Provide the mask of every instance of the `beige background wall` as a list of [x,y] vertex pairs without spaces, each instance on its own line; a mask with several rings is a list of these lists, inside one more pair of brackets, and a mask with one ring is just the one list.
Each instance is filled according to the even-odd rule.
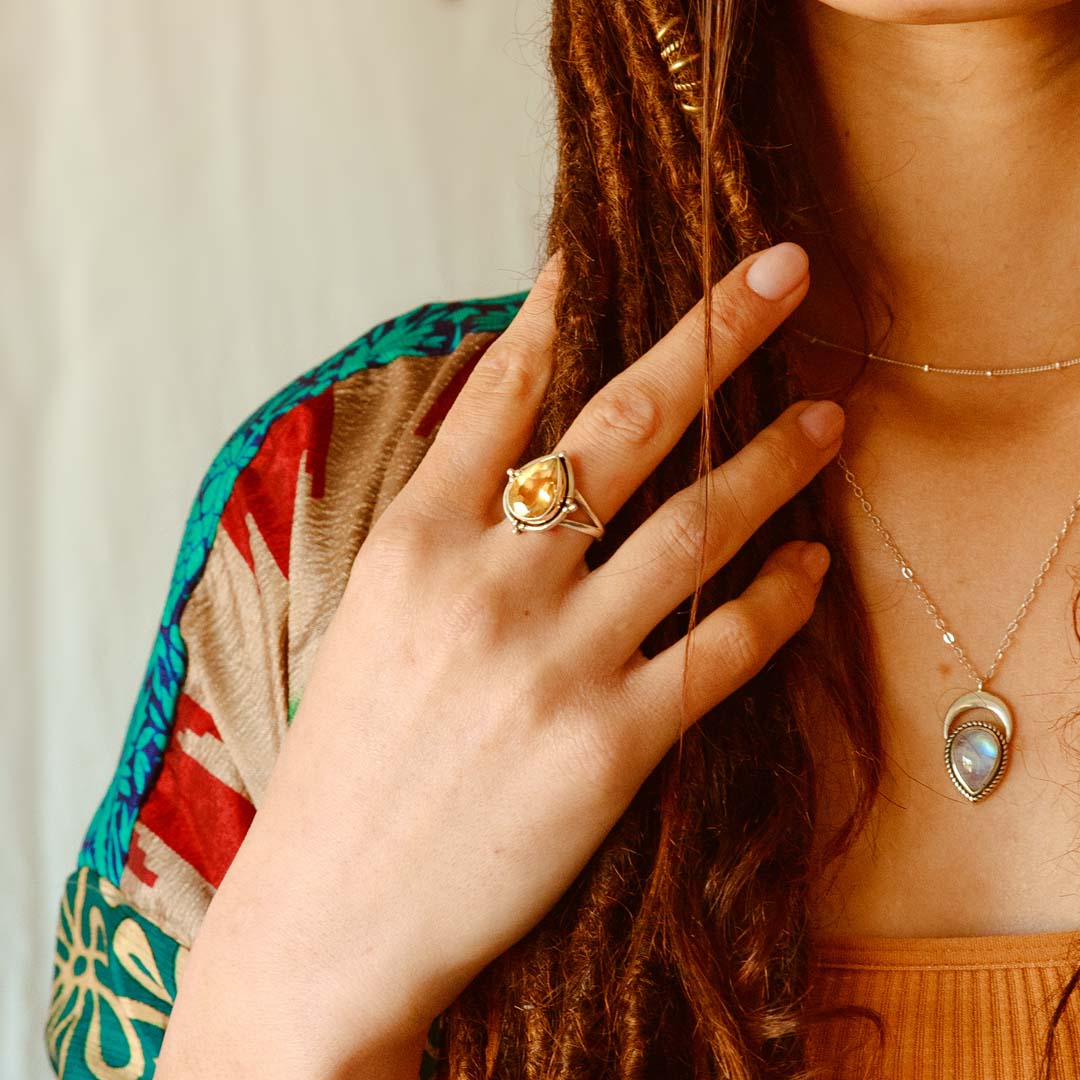
[[539,265],[554,143],[546,67],[547,10],[545,0],[156,0],[11,0],[0,7],[0,503],[0,660],[4,693],[0,737],[0,1076],[39,1080],[49,1076],[41,1031],[51,973],[53,927],[62,884],[113,767],[147,657],[191,498],[217,447],[252,409],[279,387],[382,320],[425,301],[500,294],[528,287]]

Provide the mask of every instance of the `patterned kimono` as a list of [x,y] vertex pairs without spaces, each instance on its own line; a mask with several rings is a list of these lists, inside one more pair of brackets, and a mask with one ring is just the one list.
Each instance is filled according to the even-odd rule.
[[[323,363],[293,381],[252,413],[218,453],[200,485],[182,540],[164,612],[111,783],[90,825],[61,901],[46,1045],[54,1068],[62,1080],[140,1080],[153,1074],[184,962],[203,917],[260,804],[275,758],[302,695],[317,646],[342,596],[352,561],[370,526],[409,478],[477,359],[509,322],[526,296],[523,292],[487,299],[423,305],[377,326]],[[439,1018],[434,1019],[420,1075],[431,1076],[438,1048]]]

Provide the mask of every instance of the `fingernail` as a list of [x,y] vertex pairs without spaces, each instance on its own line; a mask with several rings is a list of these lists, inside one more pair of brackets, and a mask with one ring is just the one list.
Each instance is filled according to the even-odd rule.
[[765,299],[774,300],[782,299],[794,290],[806,276],[809,264],[808,256],[800,246],[792,242],[782,242],[761,252],[746,271],[746,282],[749,288]]
[[814,401],[800,413],[797,418],[799,425],[809,438],[819,446],[824,447],[832,445],[840,434],[844,423],[844,412],[841,406],[830,400]]
[[808,545],[801,554],[802,563],[808,575],[815,581],[821,578],[825,573],[831,561],[830,553],[827,547],[820,543],[815,542]]

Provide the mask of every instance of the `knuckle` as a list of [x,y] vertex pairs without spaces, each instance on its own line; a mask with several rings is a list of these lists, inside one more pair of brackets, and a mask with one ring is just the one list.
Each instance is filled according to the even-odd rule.
[[540,375],[536,358],[521,342],[499,340],[490,346],[477,362],[470,377],[479,393],[517,401],[527,401],[532,398]]
[[502,607],[496,592],[481,581],[470,581],[441,597],[434,614],[434,632],[436,640],[457,649],[465,647],[478,648],[485,652],[501,639],[505,624]]
[[693,568],[700,559],[706,542],[706,520],[699,503],[689,499],[684,499],[671,506],[664,516],[663,523],[663,541],[666,557],[674,556],[683,568]]
[[800,625],[810,618],[815,606],[816,592],[810,586],[808,578],[802,573],[794,569],[784,568],[778,575],[778,583],[786,611],[796,616]]
[[758,336],[754,307],[733,291],[729,282],[722,282],[713,291],[711,295],[710,327],[713,335],[720,340],[728,342],[738,348],[748,350]]
[[469,578],[460,582],[456,589],[448,589],[437,604],[438,620],[444,633],[450,640],[495,638],[502,623],[502,606],[498,591],[482,579]]
[[807,470],[803,455],[798,450],[784,432],[774,427],[769,427],[759,432],[760,451],[765,461],[768,476],[786,487],[793,485]]
[[654,439],[662,426],[663,409],[655,391],[639,382],[617,379],[606,387],[592,402],[590,425],[601,438],[608,439],[613,432],[620,440],[635,446],[644,446]]
[[432,541],[431,531],[426,520],[411,509],[399,495],[371,526],[353,559],[350,577],[358,576],[369,569],[378,575],[399,579],[425,564],[431,555]]
[[741,608],[735,608],[728,611],[721,625],[719,636],[718,651],[730,667],[741,674],[755,672],[764,664],[770,654],[764,630],[758,619],[753,618],[749,612]]

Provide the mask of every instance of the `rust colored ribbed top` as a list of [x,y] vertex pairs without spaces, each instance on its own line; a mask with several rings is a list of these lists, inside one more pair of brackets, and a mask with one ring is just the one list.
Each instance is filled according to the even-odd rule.
[[[810,1061],[821,1067],[824,1080],[1037,1080],[1050,1018],[1064,988],[1080,961],[1080,929],[1062,932],[941,938],[845,936],[816,939],[809,1003],[815,1005],[858,1004],[876,1009],[883,1018],[884,1034],[880,1052],[874,1023],[865,1018],[832,1018],[815,1024],[809,1040]],[[1080,1078],[1080,987],[1061,1018],[1055,1034],[1054,1077]]]

